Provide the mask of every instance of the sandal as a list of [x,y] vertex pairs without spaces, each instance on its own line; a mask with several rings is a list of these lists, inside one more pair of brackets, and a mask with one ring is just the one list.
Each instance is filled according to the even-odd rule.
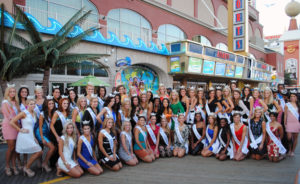
[[6,167],[5,169],[5,173],[7,176],[11,176],[12,174],[11,169]]

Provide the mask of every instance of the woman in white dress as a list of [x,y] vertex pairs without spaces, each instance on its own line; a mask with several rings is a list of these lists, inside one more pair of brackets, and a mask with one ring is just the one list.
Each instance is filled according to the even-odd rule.
[[[10,121],[10,124],[19,132],[17,137],[16,144],[16,152],[22,154],[32,154],[27,163],[24,167],[23,169],[24,173],[28,175],[28,177],[33,177],[36,173],[30,169],[30,167],[34,161],[38,159],[42,154],[42,150],[37,141],[35,138],[33,131],[34,125],[36,121],[36,115],[34,111],[35,105],[35,101],[34,97],[30,97],[29,95],[26,102],[27,106],[27,110],[24,111],[20,113],[14,118]],[[18,121],[21,120],[22,127],[21,129],[18,125]]]
[[63,134],[59,142],[59,154],[60,156],[58,160],[57,175],[60,176],[60,172],[62,171],[74,178],[79,178],[84,172],[80,166],[78,164],[76,160],[75,155],[74,148],[75,150],[77,140],[77,136],[76,129],[74,123],[73,124],[71,120],[68,120],[63,130]]

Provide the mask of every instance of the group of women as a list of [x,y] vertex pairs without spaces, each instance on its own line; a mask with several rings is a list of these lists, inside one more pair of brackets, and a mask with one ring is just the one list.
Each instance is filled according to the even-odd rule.
[[57,176],[63,172],[73,177],[80,177],[86,171],[96,176],[103,172],[103,166],[115,171],[119,170],[123,167],[122,163],[132,166],[138,165],[139,160],[150,163],[161,157],[183,157],[187,154],[198,155],[205,157],[215,156],[219,160],[233,159],[239,161],[245,159],[248,155],[257,160],[267,158],[271,161],[278,162],[286,156],[293,156],[297,143],[298,135],[300,131],[299,114],[300,109],[297,96],[297,91],[292,90],[288,93],[280,84],[277,89],[266,88],[262,90],[245,85],[242,91],[236,86],[236,81],[231,81],[230,85],[223,87],[209,88],[207,92],[202,88],[195,89],[193,86],[188,89],[182,85],[178,91],[174,90],[168,94],[164,85],[160,84],[157,94],[149,89],[145,91],[144,85],[130,85],[128,93],[124,85],[117,86],[114,92],[107,96],[105,87],[98,87],[97,92],[93,85],[88,83],[85,94],[77,94],[74,88],[69,88],[63,96],[58,86],[53,86],[52,94],[44,97],[42,86],[35,86],[33,97],[29,95],[29,90],[27,86],[21,86],[17,92],[15,85],[7,85],[1,108],[4,118],[2,124],[2,132],[7,145],[5,175],[18,175],[21,169],[26,176],[33,177],[36,173],[30,169],[33,162],[37,161],[42,170],[50,172],[53,168],[57,168]]

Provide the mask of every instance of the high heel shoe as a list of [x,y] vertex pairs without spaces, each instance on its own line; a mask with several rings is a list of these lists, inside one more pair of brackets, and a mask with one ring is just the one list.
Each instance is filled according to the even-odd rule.
[[35,172],[31,171],[33,170],[27,169],[25,166],[23,169],[24,176],[27,174],[28,177],[33,177],[35,174]]
[[47,173],[52,171],[52,169],[47,165],[42,165],[42,172],[45,170]]
[[12,174],[11,170],[8,166],[8,169],[6,166],[5,170],[5,174],[8,176],[11,176]]
[[19,170],[22,170],[23,168],[23,166],[21,164],[17,166],[18,171]]
[[12,168],[13,170],[14,175],[19,175],[19,172],[17,168],[15,167]]

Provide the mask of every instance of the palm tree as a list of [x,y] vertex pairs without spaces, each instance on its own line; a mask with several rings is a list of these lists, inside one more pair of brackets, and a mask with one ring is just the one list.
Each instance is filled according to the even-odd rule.
[[15,62],[9,65],[12,68],[6,67],[5,72],[10,72],[10,75],[6,74],[6,76],[12,76],[9,79],[21,71],[21,74],[26,74],[28,70],[37,69],[42,69],[44,73],[43,80],[43,86],[44,94],[47,94],[50,74],[50,68],[57,67],[66,66],[64,65],[80,66],[80,61],[87,60],[94,60],[98,59],[103,56],[106,56],[106,54],[89,54],[91,53],[79,54],[67,53],[68,50],[77,44],[87,35],[88,35],[98,29],[93,27],[85,31],[74,37],[69,36],[70,32],[74,29],[74,26],[81,23],[86,20],[86,19],[91,12],[90,10],[82,15],[83,9],[80,10],[70,18],[68,22],[49,40],[44,40],[33,24],[28,18],[26,14],[18,7],[15,4],[15,8],[17,16],[20,16],[20,21],[23,25],[30,38],[33,48],[24,54],[28,54],[28,52],[34,52],[34,53],[22,61],[22,66],[20,64],[21,62]]

